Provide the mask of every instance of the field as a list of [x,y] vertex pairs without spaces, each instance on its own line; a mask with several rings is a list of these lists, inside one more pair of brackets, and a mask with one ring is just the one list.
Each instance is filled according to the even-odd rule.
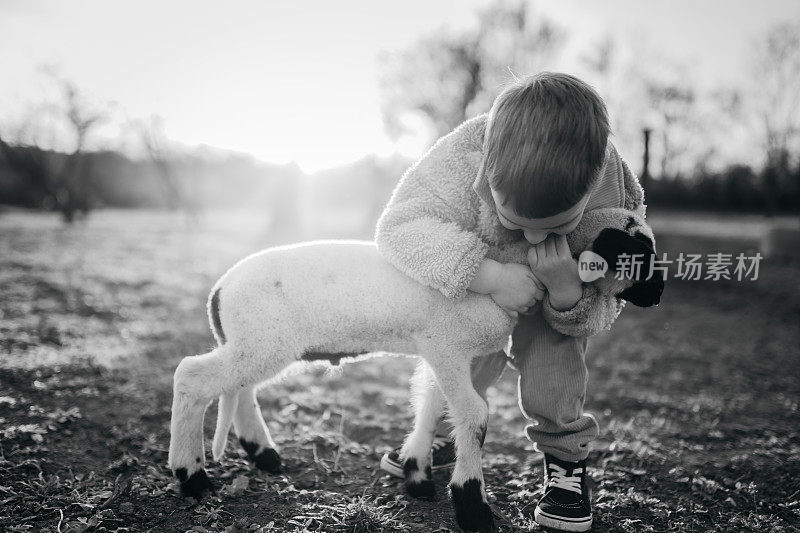
[[[415,361],[401,358],[374,359],[332,371],[315,368],[263,389],[260,404],[285,461],[284,474],[271,476],[251,468],[231,436],[226,460],[208,465],[220,491],[202,502],[180,497],[166,465],[173,369],[182,357],[207,351],[213,341],[204,316],[207,292],[214,280],[241,256],[270,245],[296,240],[300,236],[256,213],[209,213],[194,221],[165,213],[102,211],[72,227],[63,227],[54,215],[10,211],[0,214],[0,529],[7,531],[237,531],[409,532],[456,531],[446,491],[447,476],[437,475],[438,499],[430,503],[407,498],[400,481],[382,474],[377,467],[382,453],[399,444],[411,421],[406,386]],[[757,281],[669,281],[659,308],[626,308],[613,330],[590,341],[588,410],[596,414],[603,429],[590,458],[594,483],[595,531],[800,531],[800,265],[764,259]],[[502,532],[538,530],[531,518],[542,478],[541,457],[521,435],[525,422],[516,405],[516,375],[510,368],[489,395],[491,416],[484,461],[487,486]],[[713,251],[715,243],[743,251],[757,247],[762,220],[716,219],[725,242],[707,234],[694,241],[682,231],[666,232],[686,225],[686,214],[650,213],[656,230],[663,227],[668,250]],[[210,440],[216,406],[206,416],[206,437]],[[340,236],[370,237],[365,229]]]

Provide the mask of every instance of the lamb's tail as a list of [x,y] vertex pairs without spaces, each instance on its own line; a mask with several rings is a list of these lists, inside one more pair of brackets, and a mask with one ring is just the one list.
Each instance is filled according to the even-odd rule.
[[212,453],[214,460],[220,460],[224,453],[227,443],[227,439],[238,404],[238,394],[224,394],[219,396],[217,423],[212,445]]

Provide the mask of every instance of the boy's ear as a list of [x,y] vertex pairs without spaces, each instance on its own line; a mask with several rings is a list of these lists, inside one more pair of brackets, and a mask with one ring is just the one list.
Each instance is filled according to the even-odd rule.
[[641,275],[648,276],[655,253],[653,241],[641,232],[637,231],[633,236],[622,230],[611,228],[605,228],[598,236],[592,244],[592,250],[605,260],[611,270],[617,270],[618,263],[620,255],[625,254],[642,259]]

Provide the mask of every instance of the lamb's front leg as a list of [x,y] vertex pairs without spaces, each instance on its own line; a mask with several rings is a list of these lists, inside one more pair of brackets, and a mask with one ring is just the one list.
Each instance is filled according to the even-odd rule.
[[218,392],[218,376],[225,373],[219,372],[222,360],[218,349],[207,354],[185,357],[177,367],[174,376],[174,385],[170,432],[170,442],[168,464],[180,482],[181,490],[185,495],[199,498],[207,491],[213,491],[214,487],[206,474],[203,432],[203,418],[207,407]]
[[431,449],[437,425],[444,409],[444,397],[436,381],[435,375],[429,366],[424,360],[420,360],[411,382],[412,403],[415,410],[415,418],[413,430],[408,436],[402,448],[400,456],[403,460],[403,470],[405,477],[405,486],[408,493],[415,498],[431,499],[435,498],[435,487],[432,479],[431,464]]
[[482,473],[481,454],[488,421],[488,405],[475,390],[472,384],[470,372],[470,359],[461,354],[448,356],[444,354],[428,359],[447,401],[451,422],[453,426],[456,448],[456,464],[450,483],[450,490],[457,522],[460,527],[467,531],[493,531],[493,516],[487,501]]

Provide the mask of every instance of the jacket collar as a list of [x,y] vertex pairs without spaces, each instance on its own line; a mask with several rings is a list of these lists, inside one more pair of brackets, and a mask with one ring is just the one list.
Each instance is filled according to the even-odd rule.
[[483,202],[493,207],[494,207],[494,203],[487,177],[485,175],[485,159],[482,151],[481,155],[481,159],[476,178],[473,184],[473,189]]

